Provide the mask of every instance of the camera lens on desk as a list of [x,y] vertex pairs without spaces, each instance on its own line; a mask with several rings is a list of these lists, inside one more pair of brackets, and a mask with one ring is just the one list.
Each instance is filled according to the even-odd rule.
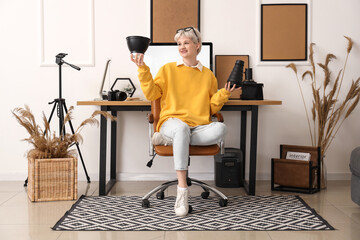
[[245,73],[245,80],[252,80],[253,79],[252,76],[252,68],[246,68]]
[[230,82],[230,87],[234,87],[233,86],[235,83],[237,87],[240,87],[242,85],[243,75],[244,61],[240,60],[236,60],[235,66],[234,67],[228,79],[228,82]]

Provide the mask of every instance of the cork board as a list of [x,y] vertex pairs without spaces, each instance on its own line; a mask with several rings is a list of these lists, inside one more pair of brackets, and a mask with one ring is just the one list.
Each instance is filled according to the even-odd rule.
[[307,4],[261,4],[261,61],[307,61]]
[[174,42],[174,37],[176,33],[176,30],[182,28],[190,26],[196,27],[200,32],[200,0],[151,0],[151,41],[154,43],[165,43]]
[[[223,88],[227,81],[235,65],[236,60],[240,60],[244,61],[244,73],[245,69],[249,67],[249,55],[215,55],[215,75],[218,81],[218,89]],[[241,91],[237,91],[233,93],[232,94],[230,98],[231,99],[240,99]],[[243,75],[243,79],[245,79],[245,73]]]

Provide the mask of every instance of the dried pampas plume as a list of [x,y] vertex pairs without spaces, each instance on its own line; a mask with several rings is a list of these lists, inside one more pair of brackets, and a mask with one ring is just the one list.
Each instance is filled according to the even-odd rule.
[[[292,63],[286,66],[292,68],[295,72],[304,106],[309,127],[309,131],[311,138],[312,146],[320,146],[321,150],[321,163],[323,163],[325,154],[343,123],[356,108],[360,100],[360,77],[355,82],[353,81],[347,93],[342,95],[346,97],[341,102],[339,98],[342,87],[342,83],[344,79],[344,74],[346,69],[348,57],[352,49],[354,43],[350,37],[344,36],[348,41],[346,58],[342,69],[339,70],[335,80],[331,85],[332,77],[329,65],[331,61],[336,59],[336,56],[332,54],[327,54],[324,63],[314,63],[314,51],[313,47],[315,44],[311,43],[309,57],[312,68],[313,69],[305,71],[302,75],[303,81],[308,74],[311,78],[312,102],[312,107],[311,109],[313,129],[311,129],[309,117],[307,113],[306,104],[303,94],[301,85],[299,83],[296,66]],[[316,65],[323,69],[324,73],[324,81],[317,81],[316,69]],[[322,188],[326,187],[324,184],[325,174],[323,170],[325,168],[322,168],[321,179]]]
[[[321,147],[321,153],[323,157],[326,151],[329,147],[336,134],[344,121],[354,110],[360,101],[360,78],[352,82],[351,86],[347,92],[344,100],[340,101],[339,96],[344,78],[344,74],[347,64],[348,56],[352,49],[354,43],[350,37],[344,36],[348,41],[347,53],[343,68],[339,70],[334,81],[332,79],[331,71],[329,65],[330,62],[337,59],[335,55],[331,54],[327,54],[324,63],[317,63],[317,65],[324,70],[324,81],[317,81],[315,72],[316,70],[316,66],[314,62],[314,51],[313,47],[315,44],[311,42],[309,57],[312,68],[313,69],[305,71],[302,75],[303,80],[309,75],[311,79],[312,98],[312,106],[311,110],[313,130],[309,127],[312,145]],[[291,67],[294,71],[298,81],[297,72],[296,64],[291,63],[285,67]],[[306,109],[306,104],[300,83],[299,86],[303,102]],[[306,110],[306,116],[309,124],[309,118]],[[319,83],[319,87],[315,86]]]
[[[32,147],[27,154],[28,158],[42,159],[45,158],[59,158],[76,157],[76,153],[75,149],[70,149],[71,146],[77,143],[82,143],[83,139],[80,133],[83,127],[89,125],[98,125],[98,120],[94,118],[96,116],[100,114],[113,121],[117,119],[107,112],[95,111],[90,118],[84,120],[77,129],[74,134],[67,134],[56,136],[55,132],[51,133],[50,125],[44,113],[42,114],[42,118],[44,125],[44,131],[36,122],[34,116],[26,104],[24,108],[15,108],[12,113],[20,125],[26,129],[30,136],[24,139],[23,140],[29,143]],[[70,107],[65,117],[61,132],[64,128],[66,123],[72,119],[74,107]]]
[[350,37],[344,36],[348,41],[347,53],[350,53],[352,49],[353,43],[352,39]]
[[295,72],[296,75],[297,73],[297,69],[295,64],[293,63],[291,63],[289,64],[285,67],[290,68]]

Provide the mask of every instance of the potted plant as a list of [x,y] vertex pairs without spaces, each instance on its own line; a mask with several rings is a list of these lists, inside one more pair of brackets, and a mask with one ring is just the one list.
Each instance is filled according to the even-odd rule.
[[[111,114],[101,111],[96,111],[87,119],[82,122],[73,134],[68,133],[57,136],[55,132],[51,132],[50,125],[43,112],[43,118],[44,130],[36,123],[35,118],[27,105],[25,108],[15,108],[12,112],[19,124],[25,128],[29,134],[29,137],[23,140],[27,142],[33,147],[27,152],[28,164],[28,196],[33,201],[71,200],[77,199],[77,165],[76,150],[70,148],[73,145],[82,142],[81,130],[87,125],[98,125],[98,121],[95,117],[100,114],[112,120],[117,120]],[[74,107],[70,107],[68,112],[64,118],[63,129],[72,117]]]
[[[330,53],[327,55],[324,63],[317,63],[316,67],[314,61],[314,51],[313,47],[315,44],[311,42],[309,49],[310,49],[309,58],[311,65],[311,69],[304,72],[301,76],[301,80],[310,79],[310,85],[312,93],[311,111],[308,111],[299,79],[296,65],[292,63],[286,66],[294,71],[302,98],[308,124],[308,128],[312,146],[321,146],[321,163],[322,167],[321,176],[321,187],[326,189],[327,183],[326,168],[324,162],[325,154],[343,123],[355,109],[359,101],[360,95],[360,77],[355,81],[353,81],[347,93],[344,96],[342,89],[342,85],[347,64],[348,57],[352,49],[353,43],[352,39],[350,37],[344,36],[348,41],[346,58],[342,69],[338,71],[335,79],[332,78],[332,72],[329,67],[329,63],[337,57]],[[324,74],[323,79],[318,79],[318,75],[316,69],[317,66],[323,70]]]

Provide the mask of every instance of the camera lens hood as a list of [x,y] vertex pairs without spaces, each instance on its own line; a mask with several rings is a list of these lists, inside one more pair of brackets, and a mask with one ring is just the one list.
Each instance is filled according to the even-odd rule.
[[243,75],[244,61],[240,60],[236,60],[235,65],[228,79],[228,82],[230,82],[230,87],[232,87],[235,83],[237,87],[240,87],[242,85]]

